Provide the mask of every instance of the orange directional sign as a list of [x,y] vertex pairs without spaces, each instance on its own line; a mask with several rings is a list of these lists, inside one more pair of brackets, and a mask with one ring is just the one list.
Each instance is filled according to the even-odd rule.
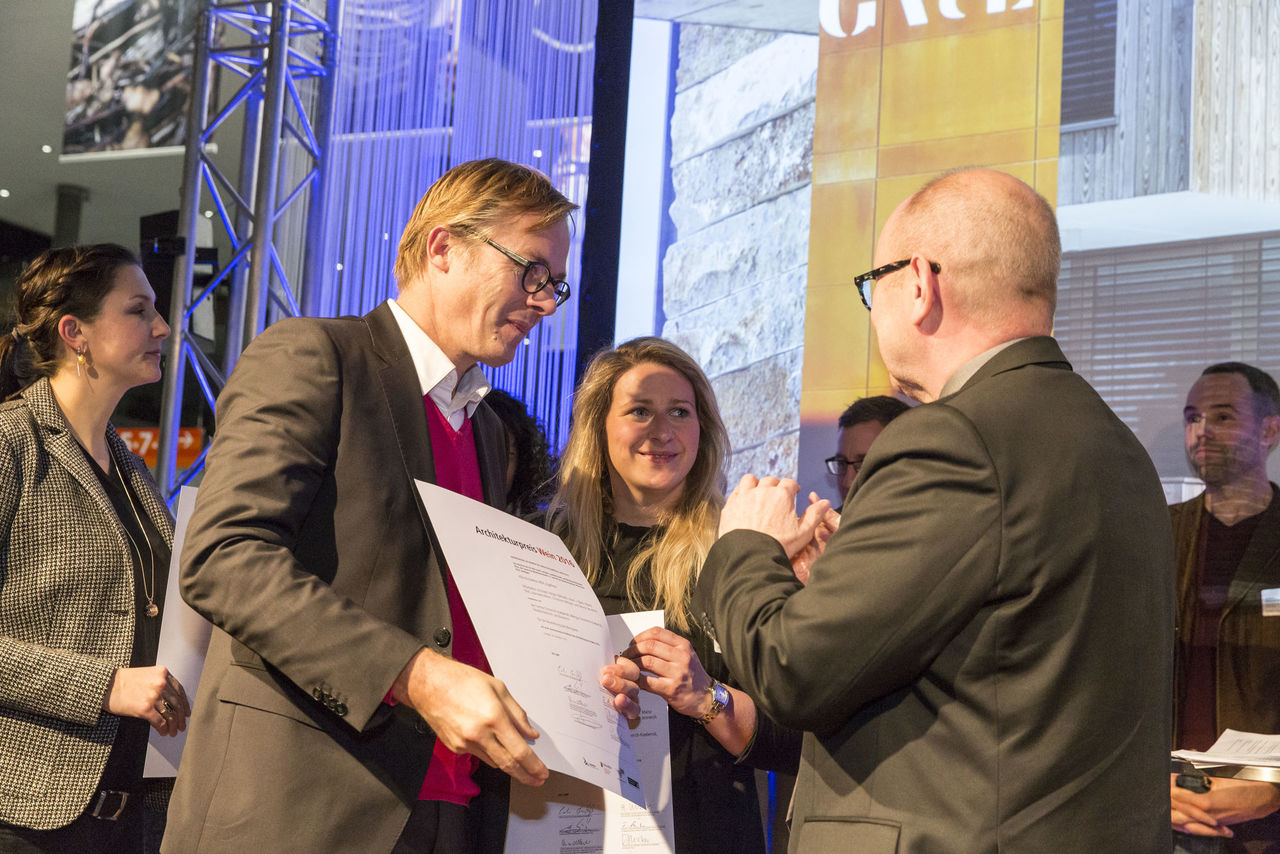
[[[117,431],[133,453],[143,458],[148,467],[153,468],[157,465],[159,438],[159,429],[152,427],[137,427],[135,428],[121,428]],[[182,470],[194,463],[203,447],[203,430],[199,428],[180,428],[177,445],[177,467]]]

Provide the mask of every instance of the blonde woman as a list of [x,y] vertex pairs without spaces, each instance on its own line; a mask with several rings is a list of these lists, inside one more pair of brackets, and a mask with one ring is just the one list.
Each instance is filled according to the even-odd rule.
[[627,653],[650,675],[641,675],[640,687],[662,697],[669,705],[675,837],[677,852],[725,851],[748,854],[765,850],[753,769],[794,770],[799,754],[799,734],[779,727],[760,714],[750,698],[736,688],[712,642],[695,624],[688,609],[692,586],[713,541],[724,493],[723,464],[729,444],[710,384],[694,360],[673,343],[647,336],[629,341],[594,356],[575,395],[572,428],[561,462],[558,490],[549,507],[548,526],[562,536],[594,588],[607,614],[661,608],[666,612],[666,627],[640,633]]

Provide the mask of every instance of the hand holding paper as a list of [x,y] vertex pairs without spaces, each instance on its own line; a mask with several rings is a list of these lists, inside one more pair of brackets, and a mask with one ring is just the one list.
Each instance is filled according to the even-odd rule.
[[474,668],[423,648],[415,655],[402,671],[393,688],[394,699],[412,707],[425,719],[445,746],[457,753],[469,753],[527,785],[539,785],[547,780],[548,770],[526,742],[540,735],[531,725],[523,709],[511,696],[504,683]]
[[120,668],[112,675],[103,704],[105,710],[114,714],[146,720],[158,734],[171,737],[186,729],[186,721],[192,712],[183,686],[161,665],[152,666]]
[[620,655],[615,657],[615,663],[602,668],[600,682],[605,689],[614,693],[613,706],[618,712],[632,721],[638,720],[640,716],[639,695],[639,682],[641,674],[634,661]]
[[624,654],[633,659],[647,673],[641,675],[640,686],[659,696],[674,710],[680,714],[695,717],[705,713],[710,704],[709,693],[712,681],[706,672],[688,640],[664,628],[656,627],[638,633]]
[[[631,854],[640,850],[649,854],[669,854],[675,850],[666,701],[651,692],[640,693],[641,717],[631,730],[637,752],[635,757],[643,778],[644,803],[640,804],[553,770],[547,784],[537,789],[512,785],[506,851],[591,852],[598,854]],[[614,649],[630,646],[633,638],[663,624],[662,611],[609,616],[608,620]]]
[[[451,720],[482,701],[488,710],[477,729],[461,728],[452,735],[482,758],[494,750],[493,760],[510,762],[499,767],[539,772],[538,780],[545,777],[544,765],[643,804],[640,776],[627,723],[619,714],[634,715],[639,673],[633,662],[619,661],[599,601],[561,540],[553,534],[496,509],[419,480],[419,492],[454,581],[470,615],[492,670],[511,690],[494,680],[476,694],[449,698]],[[538,753],[525,755],[510,739],[534,732],[539,730]]]

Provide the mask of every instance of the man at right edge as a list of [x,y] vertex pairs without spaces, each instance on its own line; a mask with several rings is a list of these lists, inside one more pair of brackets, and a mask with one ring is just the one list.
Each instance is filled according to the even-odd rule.
[[[1280,501],[1267,473],[1267,459],[1280,440],[1280,390],[1271,375],[1247,363],[1227,362],[1208,366],[1189,391],[1184,410],[1185,446],[1191,468],[1207,487],[1197,498],[1171,507],[1177,571],[1177,654],[1175,667],[1174,744],[1181,749],[1206,750],[1224,729],[1280,734]],[[1175,851],[1185,854],[1280,852],[1280,788],[1269,782],[1212,777],[1207,792],[1198,793],[1177,785],[1172,775],[1170,788]]]

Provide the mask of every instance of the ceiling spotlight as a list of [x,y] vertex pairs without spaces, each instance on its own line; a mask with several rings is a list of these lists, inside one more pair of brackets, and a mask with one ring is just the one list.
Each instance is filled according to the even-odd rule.
[[0,198],[8,198],[10,195],[10,191],[7,189],[0,188]]
[[204,210],[203,215],[207,218],[212,218],[215,213],[211,210]]
[[41,147],[41,152],[47,154],[52,153],[53,149],[50,145],[44,143]]

